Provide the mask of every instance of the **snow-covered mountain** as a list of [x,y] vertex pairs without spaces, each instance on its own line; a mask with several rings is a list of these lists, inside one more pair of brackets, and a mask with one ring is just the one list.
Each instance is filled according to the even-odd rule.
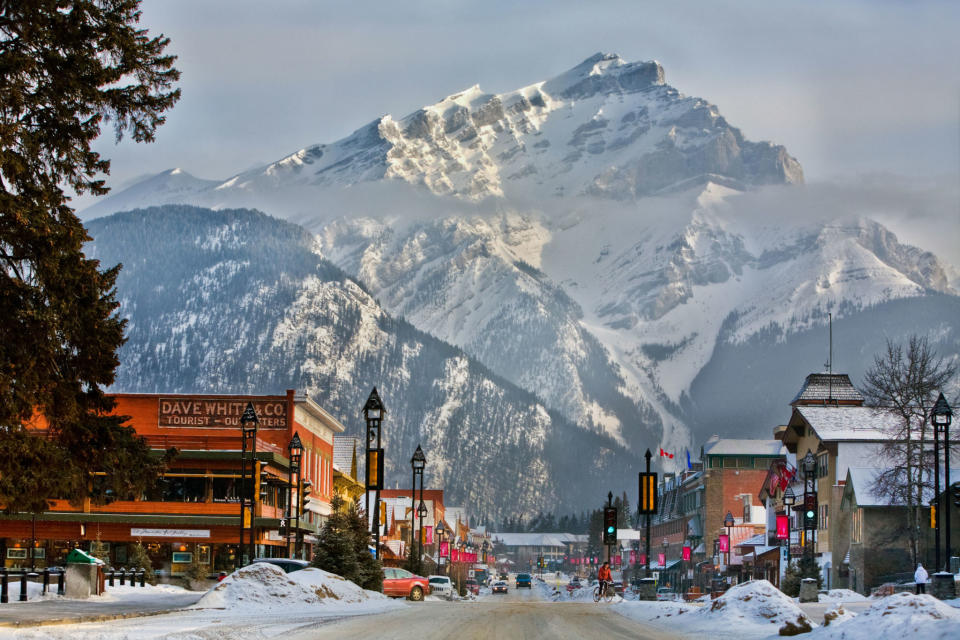
[[[842,215],[820,210],[785,216],[802,188],[803,170],[781,145],[749,141],[706,100],[685,96],[665,83],[665,70],[656,62],[633,63],[599,53],[557,77],[507,93],[489,94],[475,86],[401,118],[383,116],[336,143],[310,145],[280,160],[220,182],[159,190],[145,183],[98,203],[98,214],[123,209],[130,202],[188,202],[214,207],[251,206],[298,221],[315,234],[321,253],[365,285],[388,312],[465,351],[505,379],[533,393],[574,423],[636,449],[687,447],[714,432],[766,437],[803,377],[826,361],[826,347],[811,352],[810,334],[824,325],[829,312],[840,322],[892,322],[885,336],[895,336],[910,328],[929,332],[948,354],[958,353],[958,315],[943,319],[924,313],[957,300],[950,269],[929,252],[905,245],[868,215]],[[728,364],[749,365],[751,353],[779,353],[788,369],[756,381],[760,388],[745,388]],[[883,335],[862,332],[845,338],[856,369],[883,348]],[[918,314],[910,321],[894,308],[907,299]],[[754,396],[779,402],[758,415]],[[716,422],[720,405],[728,421]]]
[[632,475],[622,473],[641,464],[638,458],[609,438],[578,427],[544,405],[538,398],[500,378],[463,352],[386,313],[368,291],[318,254],[314,238],[300,227],[250,210],[210,210],[184,206],[168,206],[117,214],[88,224],[94,240],[88,252],[105,264],[124,264],[117,285],[122,314],[129,322],[113,392],[281,393],[289,388],[305,391],[340,420],[351,434],[363,433],[360,410],[371,388],[376,385],[388,411],[383,430],[388,483],[407,487],[410,455],[419,443],[428,454],[426,485],[443,487],[453,503],[469,503],[480,514],[494,519],[552,508],[572,511],[602,499],[596,485],[620,492],[633,486]]

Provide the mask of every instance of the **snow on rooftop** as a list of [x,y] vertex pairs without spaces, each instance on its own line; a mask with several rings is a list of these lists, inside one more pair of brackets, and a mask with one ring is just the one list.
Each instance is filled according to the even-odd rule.
[[764,455],[769,456],[786,455],[786,450],[781,442],[777,440],[751,439],[720,439],[704,444],[704,455]]
[[889,439],[891,433],[897,429],[898,418],[890,413],[870,407],[856,406],[797,406],[794,410],[814,429],[821,440],[828,441],[854,440],[873,441]]

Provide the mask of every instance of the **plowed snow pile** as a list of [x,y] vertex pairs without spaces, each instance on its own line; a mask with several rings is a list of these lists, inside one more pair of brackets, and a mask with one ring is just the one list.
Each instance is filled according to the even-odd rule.
[[708,621],[712,626],[744,630],[744,626],[765,627],[771,634],[776,630],[781,635],[792,635],[808,632],[815,626],[795,602],[766,580],[745,582],[732,588],[722,595],[691,615]]
[[857,592],[847,589],[833,589],[824,594],[819,594],[819,602],[825,602],[829,603],[836,602],[842,602],[846,603],[855,602],[866,602],[870,599]]
[[247,612],[283,609],[352,608],[386,609],[401,606],[380,593],[362,589],[354,583],[334,574],[315,568],[309,568],[287,574],[281,569],[269,563],[257,563],[234,572],[214,587],[195,604],[193,608],[219,608]]
[[960,612],[929,595],[918,595],[899,593],[880,599],[868,609],[851,620],[832,624],[814,632],[810,640],[904,640],[908,638],[921,638],[925,640],[946,640],[960,638]]

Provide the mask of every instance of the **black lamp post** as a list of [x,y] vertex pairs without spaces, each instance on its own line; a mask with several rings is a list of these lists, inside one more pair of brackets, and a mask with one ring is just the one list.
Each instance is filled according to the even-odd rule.
[[[808,502],[808,496],[816,494],[815,478],[816,468],[816,457],[809,449],[803,460],[804,476],[805,474],[804,508],[806,511]],[[806,522],[808,519],[805,512],[805,520],[804,527],[806,539],[804,549],[804,555],[809,558],[813,558],[813,544],[814,530],[807,529]]]
[[729,571],[731,555],[732,543],[731,534],[730,529],[734,526],[735,522],[732,512],[728,511],[724,518],[723,524],[727,530],[727,561],[726,559],[727,570]]
[[[290,536],[292,529],[291,522],[294,518],[293,499],[294,476],[297,478],[297,484],[299,487],[300,469],[303,447],[301,441],[296,431],[288,446],[289,462],[286,504],[286,536],[287,558],[293,558],[290,541]],[[296,529],[299,530],[299,508],[296,511]]]
[[424,520],[427,516],[428,510],[422,499],[422,478],[421,480],[421,499],[417,510],[417,514],[419,518],[418,539],[418,573],[422,573],[422,561],[424,541],[423,534]]
[[787,515],[787,534],[787,567],[789,567],[791,562],[792,530],[792,520],[793,506],[796,501],[796,497],[790,486],[788,486],[785,491],[782,499]]
[[445,575],[446,563],[443,556],[441,555],[442,551],[442,545],[446,531],[441,520],[436,525],[435,529],[438,571],[439,575]]
[[[417,477],[420,476],[421,488],[421,503],[422,501],[422,476],[425,465],[425,456],[420,445],[418,445],[410,461],[413,475],[412,482],[411,497],[412,501],[411,508],[411,515],[412,519],[411,526],[411,545],[414,545],[414,532],[416,529],[416,524],[415,519],[418,514],[416,499]],[[420,558],[418,549],[417,553],[418,563],[417,561],[418,571],[420,570]]]
[[[945,482],[948,494],[944,501],[945,539],[946,561],[945,571],[950,572],[951,550],[950,500],[949,489],[951,485],[950,477],[949,429],[952,419],[952,411],[941,391],[931,413],[931,418],[935,431],[935,444],[937,440],[937,433],[942,431],[944,446]],[[937,514],[936,521],[938,567],[939,565],[939,526],[941,519],[940,514]],[[939,457],[935,465],[937,472],[937,488],[935,494],[939,498]]]
[[[240,497],[240,528],[239,547],[237,556],[238,568],[247,564],[255,555],[254,499],[252,490],[254,482],[256,451],[256,434],[259,423],[258,417],[252,403],[249,401],[240,419],[242,441],[241,458]],[[244,553],[245,549],[244,534],[247,522],[248,497],[249,499],[250,531],[250,546],[249,555]],[[247,443],[249,438],[251,445],[251,462],[250,485],[249,497],[246,483],[247,473]]]
[[[366,517],[370,518],[374,539],[375,557],[380,560],[380,547],[379,543],[380,533],[380,493],[383,481],[383,450],[381,444],[381,423],[386,411],[375,386],[369,396],[363,408],[363,412],[366,425],[366,441],[365,458],[367,477],[365,485]],[[370,507],[370,490],[375,490],[375,494],[372,517]]]

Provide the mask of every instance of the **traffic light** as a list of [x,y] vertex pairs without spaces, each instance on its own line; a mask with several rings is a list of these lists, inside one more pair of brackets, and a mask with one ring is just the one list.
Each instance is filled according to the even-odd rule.
[[603,542],[606,545],[612,545],[617,543],[617,507],[604,507]]
[[639,481],[640,489],[639,494],[640,498],[638,512],[641,514],[656,514],[658,505],[656,488],[657,484],[657,474],[654,472],[640,472],[639,477]]
[[258,479],[259,499],[262,502],[266,500],[267,494],[268,475],[266,467],[263,463],[257,462],[258,466],[260,470]]
[[952,485],[951,489],[952,489],[953,504],[958,507],[960,507],[960,483]]
[[300,503],[299,508],[301,513],[305,512],[308,499],[312,491],[312,482],[308,480],[303,482],[302,489],[300,493]]
[[936,526],[936,505],[931,503],[930,508],[930,528],[935,530]]
[[806,530],[813,530],[817,529],[817,516],[818,506],[817,495],[814,493],[806,493],[804,496],[803,527]]

